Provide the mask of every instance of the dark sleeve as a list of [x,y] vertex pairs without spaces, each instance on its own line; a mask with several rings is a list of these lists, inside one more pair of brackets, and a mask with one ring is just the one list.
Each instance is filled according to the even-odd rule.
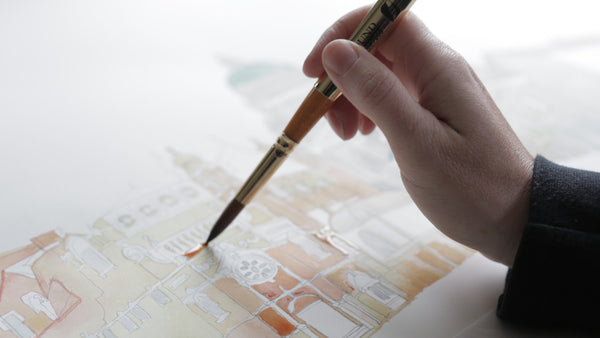
[[529,222],[525,228],[513,267],[508,271],[504,292],[500,297],[496,314],[501,318],[514,323],[548,327],[568,327],[599,331],[600,327],[600,173],[580,170],[559,166],[538,155],[535,161],[531,192]]

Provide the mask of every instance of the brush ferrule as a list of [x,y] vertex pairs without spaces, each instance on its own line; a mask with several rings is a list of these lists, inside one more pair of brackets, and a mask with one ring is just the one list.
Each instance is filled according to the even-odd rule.
[[332,101],[338,100],[336,99],[342,94],[341,92],[329,77],[327,77],[322,80],[316,83],[315,86],[316,90],[318,91]]
[[251,200],[260,189],[269,179],[281,165],[296,145],[297,144],[286,135],[282,134],[269,150],[236,195],[235,199],[245,205]]

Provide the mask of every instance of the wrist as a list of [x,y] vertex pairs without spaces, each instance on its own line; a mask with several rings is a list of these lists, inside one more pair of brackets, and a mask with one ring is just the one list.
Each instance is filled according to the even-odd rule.
[[515,193],[508,203],[508,207],[505,211],[505,216],[503,221],[498,225],[500,242],[499,240],[497,251],[497,261],[504,264],[509,267],[513,265],[521,240],[524,229],[529,219],[531,186],[533,177],[534,159],[530,156],[522,162],[521,169],[516,177]]

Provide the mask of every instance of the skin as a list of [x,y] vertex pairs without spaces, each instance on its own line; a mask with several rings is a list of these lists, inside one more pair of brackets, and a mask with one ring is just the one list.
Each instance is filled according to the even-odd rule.
[[390,28],[377,46],[377,52],[373,55],[354,43],[341,39],[349,37],[369,9],[365,7],[349,13],[328,28],[308,56],[304,65],[304,73],[312,78],[328,74],[343,94],[326,115],[334,131],[344,140],[352,138],[357,131],[367,134],[379,127],[387,139],[397,162],[403,182],[412,199],[427,218],[439,229],[453,239],[479,251],[490,259],[512,266],[524,226],[528,220],[529,195],[534,159],[520,141],[473,70],[460,55],[435,37],[414,14],[409,13]]

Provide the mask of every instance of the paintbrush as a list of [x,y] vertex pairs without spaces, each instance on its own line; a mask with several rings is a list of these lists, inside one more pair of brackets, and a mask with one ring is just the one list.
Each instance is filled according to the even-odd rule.
[[[208,236],[206,242],[189,251],[185,256],[192,257],[199,252],[230,225],[237,216],[281,165],[295,146],[299,143],[339,97],[341,93],[329,77],[325,78],[317,82],[302,103],[284,130],[282,134],[268,151],[256,168],[240,189],[234,198],[227,206],[215,223]],[[370,51],[372,51],[376,42],[393,21],[405,14],[415,0],[378,0],[367,14],[353,34],[349,39]]]

